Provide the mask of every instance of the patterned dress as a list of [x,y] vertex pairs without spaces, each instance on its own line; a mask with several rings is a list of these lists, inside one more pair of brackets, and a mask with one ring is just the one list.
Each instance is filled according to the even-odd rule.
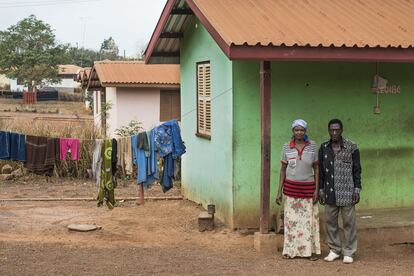
[[282,158],[281,162],[287,164],[286,174],[286,178],[283,186],[285,198],[284,207],[284,238],[283,255],[293,258],[296,257],[310,257],[314,254],[320,254],[319,212],[318,205],[313,203],[313,194],[315,190],[315,182],[313,168],[313,164],[318,162],[318,157],[316,145],[313,141],[306,142],[305,146],[302,151],[297,150],[293,140],[290,143],[283,146]]
[[105,140],[102,146],[102,160],[100,180],[100,187],[98,195],[98,206],[102,206],[104,198],[108,208],[112,209],[115,205],[114,187],[116,189],[116,181],[113,175],[112,162],[112,140]]

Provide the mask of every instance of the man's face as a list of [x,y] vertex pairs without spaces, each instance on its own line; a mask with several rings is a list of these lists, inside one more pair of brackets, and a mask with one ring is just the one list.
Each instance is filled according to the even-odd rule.
[[340,124],[334,123],[336,124],[331,124],[329,127],[329,133],[330,137],[333,142],[337,142],[340,141],[342,133],[342,130]]

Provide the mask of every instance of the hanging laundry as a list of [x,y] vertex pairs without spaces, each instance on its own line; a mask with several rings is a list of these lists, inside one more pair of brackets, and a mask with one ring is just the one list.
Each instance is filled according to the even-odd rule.
[[149,139],[149,148],[147,160],[147,180],[145,181],[145,185],[148,186],[152,185],[152,184],[158,180],[159,180],[158,167],[158,161],[157,154],[155,150],[155,144],[154,139],[155,133],[154,129],[152,129],[147,136]]
[[[131,138],[132,147],[133,151],[133,156],[136,164],[138,168],[137,177],[137,182],[138,184],[142,184],[147,181],[147,157],[146,157],[144,149],[138,147],[139,143],[139,136],[134,134]],[[143,136],[141,136],[142,140]],[[144,186],[147,187],[149,186]]]
[[71,152],[72,161],[73,160],[78,160],[80,145],[80,140],[76,138],[60,138],[60,160],[66,160],[66,156],[69,151]]
[[52,176],[57,156],[57,146],[59,139],[43,137],[33,136],[28,135],[26,138],[26,159],[25,166],[28,170],[38,174],[45,174],[48,176]]
[[117,153],[117,141],[116,139],[112,139],[112,154],[111,158],[112,168],[112,174],[115,175],[117,171],[118,151]]
[[0,131],[0,160],[4,160],[25,161],[26,157],[25,150],[25,135],[17,133],[5,131]]
[[0,159],[3,160],[9,160],[10,158],[10,132],[4,131],[0,131]]
[[117,139],[118,149],[118,165],[122,170],[123,174],[131,175],[133,170],[132,165],[132,154],[131,137],[122,137]]
[[149,146],[147,133],[146,132],[142,132],[138,134],[138,143],[137,147],[147,152],[149,151]]
[[101,173],[101,177],[100,187],[97,199],[98,201],[98,207],[102,206],[105,199],[108,208],[112,209],[115,205],[115,201],[114,190],[117,184],[112,169],[113,164],[112,159],[112,140],[104,140],[101,151],[102,159]]
[[26,148],[25,135],[18,133],[10,133],[10,158],[11,160],[20,161],[25,161],[26,159]]
[[92,175],[95,180],[96,178],[96,181],[98,189],[99,191],[100,183],[101,166],[102,162],[102,153],[101,155],[103,140],[99,139],[95,139],[97,140],[94,140],[93,148],[92,163]]
[[163,191],[165,192],[172,188],[175,177],[175,172],[177,159],[183,154],[185,153],[186,149],[181,137],[180,133],[180,129],[177,120],[172,120],[167,122],[166,122],[154,129],[154,141],[156,149],[159,153],[159,154],[163,159],[163,169],[161,183]]

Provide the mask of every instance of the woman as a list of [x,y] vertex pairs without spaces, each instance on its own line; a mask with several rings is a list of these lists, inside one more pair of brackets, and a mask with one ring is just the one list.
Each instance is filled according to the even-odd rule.
[[290,142],[283,145],[279,185],[276,202],[279,206],[282,201],[282,191],[285,196],[284,207],[284,239],[283,258],[307,257],[311,260],[318,260],[313,254],[320,254],[319,219],[317,202],[318,198],[319,175],[317,146],[314,141],[310,141],[306,135],[307,127],[307,123],[301,119],[293,121],[292,126],[293,136]]

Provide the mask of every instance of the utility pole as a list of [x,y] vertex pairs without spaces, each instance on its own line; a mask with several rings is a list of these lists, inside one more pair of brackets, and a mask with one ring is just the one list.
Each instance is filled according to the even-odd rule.
[[[93,17],[79,17],[81,21],[82,31],[82,44],[81,49],[84,50],[85,37],[86,31],[86,20],[93,19]],[[82,68],[83,66],[83,56],[81,53],[80,64]]]

